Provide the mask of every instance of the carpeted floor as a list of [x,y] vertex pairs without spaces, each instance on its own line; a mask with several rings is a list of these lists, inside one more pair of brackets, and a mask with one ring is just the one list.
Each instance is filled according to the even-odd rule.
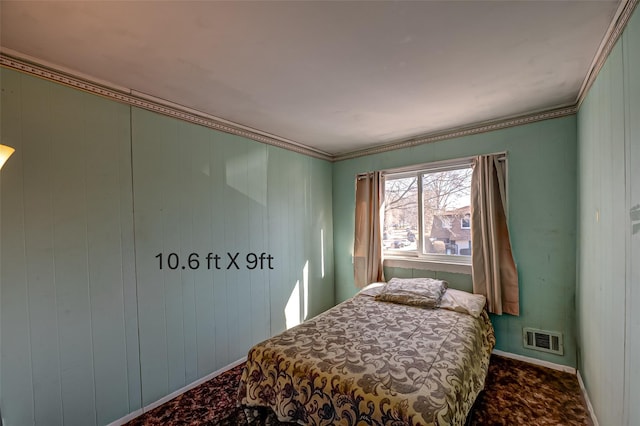
[[476,400],[470,421],[470,426],[489,425],[495,426],[502,425],[592,425],[576,376],[571,374],[503,357],[492,355],[484,390]]
[[[592,425],[582,397],[577,379],[574,375],[506,358],[492,355],[484,392],[478,397],[469,421],[469,426],[492,425]],[[236,392],[242,370],[240,365],[149,412],[129,422],[126,426],[173,426],[246,425],[244,414],[236,405]]]

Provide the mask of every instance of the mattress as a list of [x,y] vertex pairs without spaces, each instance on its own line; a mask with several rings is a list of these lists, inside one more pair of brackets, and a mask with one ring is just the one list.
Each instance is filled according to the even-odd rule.
[[491,351],[495,343],[494,333],[486,311],[477,318],[467,314],[441,309],[429,309],[377,301],[371,296],[360,294],[308,321],[254,346],[249,352],[239,388],[239,400],[250,422],[258,420],[266,408],[280,420],[305,425],[463,425],[477,395],[483,389]]

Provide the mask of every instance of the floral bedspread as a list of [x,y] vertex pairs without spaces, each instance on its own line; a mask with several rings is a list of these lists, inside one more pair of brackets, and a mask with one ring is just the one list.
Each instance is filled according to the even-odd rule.
[[269,407],[280,420],[306,425],[463,425],[476,396],[483,388],[491,351],[495,343],[494,332],[486,312],[476,319],[469,315],[441,309],[429,309],[376,301],[370,296],[358,295],[314,318],[255,346],[250,350],[239,388],[239,402],[244,408],[250,422],[256,419],[261,407]]

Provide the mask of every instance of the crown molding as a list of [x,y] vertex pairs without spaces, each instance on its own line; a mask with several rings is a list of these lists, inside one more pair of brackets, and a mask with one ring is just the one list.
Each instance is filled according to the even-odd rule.
[[5,49],[0,54],[0,66],[16,70],[77,89],[122,103],[140,108],[230,134],[239,136],[320,159],[332,161],[333,157],[329,154],[277,136],[235,123],[139,92],[119,87],[106,82],[79,75],[75,72],[71,73],[67,70],[63,71],[59,67],[45,66],[34,62],[9,55]]
[[614,46],[624,30],[631,17],[634,10],[638,4],[638,0],[622,0],[603,39],[580,89],[575,102],[577,109],[579,109]]
[[382,153],[399,149],[414,147],[422,144],[431,143],[454,138],[479,134],[540,121],[572,115],[577,113],[577,109],[575,105],[571,105],[553,109],[506,119],[491,121],[455,129],[451,129],[438,133],[428,135],[424,135],[403,141],[346,153],[334,156],[332,160],[339,161],[369,155]]
[[411,139],[371,148],[333,155],[254,129],[224,120],[147,94],[124,88],[50,64],[45,64],[34,58],[17,57],[17,52],[8,53],[8,49],[4,49],[0,54],[0,65],[9,68],[126,104],[223,132],[243,137],[313,157],[329,161],[338,161],[420,145],[458,137],[472,135],[559,117],[577,113],[575,105],[512,118],[493,121],[455,129],[450,129],[436,134],[422,135]]

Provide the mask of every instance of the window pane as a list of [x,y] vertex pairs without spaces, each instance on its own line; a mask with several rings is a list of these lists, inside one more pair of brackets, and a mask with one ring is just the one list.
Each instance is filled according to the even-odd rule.
[[424,253],[470,256],[471,252],[470,207],[470,190],[472,169],[468,167],[463,169],[426,173],[422,174],[423,184],[422,192],[423,202],[423,223],[425,237],[423,247]]
[[384,249],[390,250],[415,251],[417,246],[418,226],[418,193],[417,176],[397,179],[387,179],[385,185],[385,205],[383,235],[383,243]]

